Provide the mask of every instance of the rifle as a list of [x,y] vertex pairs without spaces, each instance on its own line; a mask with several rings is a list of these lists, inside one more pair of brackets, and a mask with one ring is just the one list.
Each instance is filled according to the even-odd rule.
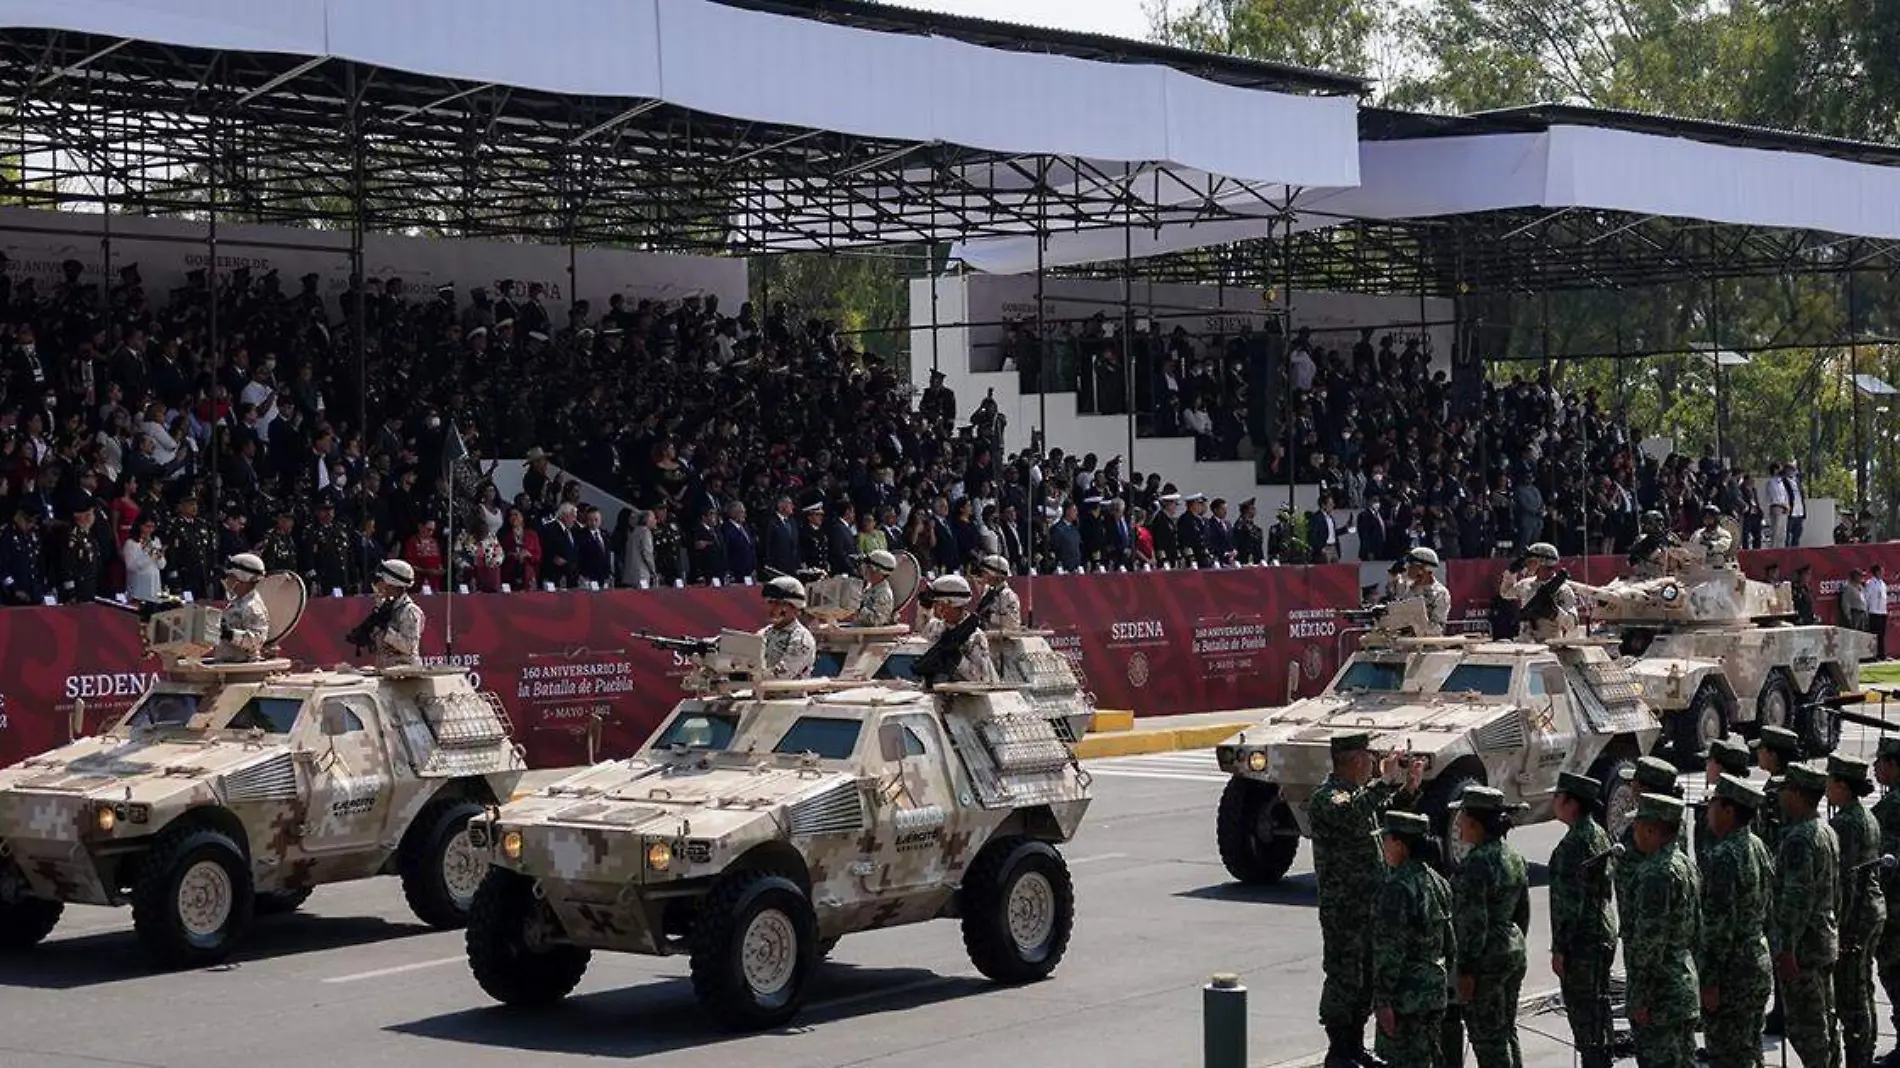
[[1663,546],[1664,542],[1663,535],[1656,533],[1651,533],[1643,536],[1632,546],[1627,558],[1629,564],[1636,565],[1645,562]]
[[978,626],[981,614],[1002,588],[1000,584],[990,588],[983,597],[957,624],[946,630],[914,664],[914,673],[928,685],[933,685],[951,675],[965,647]]
[[1540,585],[1534,595],[1525,605],[1521,613],[1521,618],[1529,620],[1554,619],[1557,611],[1555,598],[1558,591],[1567,583],[1569,576],[1567,570],[1560,569],[1553,577]]
[[376,630],[386,628],[392,619],[396,606],[397,598],[391,598],[376,605],[364,620],[345,635],[345,640],[351,644],[358,655],[364,655],[373,645],[372,633]]
[[696,656],[707,655],[717,650],[718,644],[717,639],[705,638],[679,638],[660,635],[642,631],[632,631],[631,636],[635,638],[645,640],[661,649],[681,652]]

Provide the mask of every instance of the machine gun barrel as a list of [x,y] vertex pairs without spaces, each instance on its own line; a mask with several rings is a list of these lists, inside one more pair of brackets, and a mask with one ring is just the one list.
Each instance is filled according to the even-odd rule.
[[657,648],[685,652],[697,655],[704,655],[716,651],[718,644],[716,639],[673,637],[642,631],[632,631],[630,636],[649,642]]
[[1881,731],[1900,730],[1900,721],[1892,721],[1860,712],[1850,711],[1846,706],[1866,703],[1869,695],[1864,692],[1853,692],[1835,696],[1818,702],[1802,704],[1810,713],[1816,708],[1824,706],[1832,709],[1837,717],[1843,722],[1859,725]]
[[93,602],[122,613],[136,615],[142,620],[148,620],[163,612],[183,606],[184,602],[178,599],[154,601],[122,602],[112,598],[93,596]]

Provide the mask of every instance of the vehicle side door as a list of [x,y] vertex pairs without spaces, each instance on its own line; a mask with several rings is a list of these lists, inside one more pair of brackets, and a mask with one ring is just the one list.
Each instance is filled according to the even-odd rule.
[[1576,749],[1575,709],[1569,691],[1569,680],[1560,664],[1552,662],[1528,665],[1525,674],[1526,700],[1522,713],[1525,719],[1526,739],[1524,778],[1526,793],[1534,796],[1554,790],[1558,772],[1566,769]]
[[879,890],[896,892],[911,887],[940,885],[953,869],[960,869],[966,862],[961,850],[953,848],[954,838],[963,830],[948,743],[934,717],[916,712],[890,712],[879,718],[877,744],[883,767],[879,779],[879,800],[891,840]]
[[382,721],[370,694],[353,693],[316,697],[300,718],[294,734],[300,758],[307,761],[311,789],[302,846],[310,854],[370,848],[380,841],[390,816],[395,785],[389,761],[387,742],[382,733]]

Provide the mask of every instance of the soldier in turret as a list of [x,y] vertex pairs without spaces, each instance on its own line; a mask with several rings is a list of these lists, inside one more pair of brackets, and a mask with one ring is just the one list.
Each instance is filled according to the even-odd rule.
[[771,623],[759,632],[764,641],[763,655],[765,677],[777,680],[808,678],[816,660],[816,641],[798,616],[807,601],[804,583],[790,576],[781,576],[766,583],[762,590]]
[[986,630],[1019,629],[1022,625],[1022,612],[1019,596],[1006,583],[1011,571],[1009,561],[1001,556],[992,554],[982,558],[973,574],[980,584],[973,589],[973,597],[982,598],[993,589],[995,594],[981,610],[979,625]]
[[408,562],[400,559],[382,561],[374,577],[373,590],[383,617],[370,633],[376,667],[385,667],[421,664],[420,643],[424,625],[424,613],[408,594],[415,581],[414,570]]
[[1628,555],[1635,579],[1651,579],[1661,577],[1669,572],[1672,553],[1681,543],[1675,534],[1667,529],[1666,519],[1661,512],[1651,509],[1642,513],[1640,537]]
[[1702,527],[1695,532],[1694,541],[1703,548],[1708,566],[1717,567],[1732,565],[1735,561],[1733,550],[1733,539],[1727,530],[1720,525],[1721,512],[1714,504],[1707,504],[1702,509]]
[[[934,642],[947,631],[963,621],[968,613],[972,595],[971,586],[963,576],[952,574],[935,579],[930,587],[933,616],[921,630],[922,636]],[[970,633],[951,678],[952,682],[992,683],[998,680],[987,637],[980,625]]]
[[888,578],[898,565],[895,556],[887,550],[875,550],[859,559],[860,575],[866,584],[857,611],[852,619],[852,625],[858,627],[875,627],[888,626],[894,622],[896,609],[894,594]]
[[1567,585],[1557,587],[1549,598],[1548,610],[1538,614],[1527,611],[1534,606],[1543,609],[1538,596],[1540,589],[1556,577],[1559,553],[1552,544],[1540,542],[1531,545],[1522,564],[1506,571],[1500,583],[1500,595],[1520,603],[1520,637],[1539,642],[1573,636],[1578,628],[1578,611],[1576,595]]
[[219,661],[256,661],[262,659],[262,650],[269,633],[269,615],[267,607],[257,592],[258,583],[265,577],[266,569],[263,559],[252,553],[240,553],[229,558],[223,577],[223,585],[230,599],[223,611],[219,642],[213,651],[212,658]]
[[1400,591],[1393,601],[1422,600],[1426,603],[1427,624],[1419,636],[1441,636],[1448,621],[1451,602],[1449,590],[1438,579],[1436,573],[1441,561],[1435,551],[1427,547],[1412,549],[1401,561],[1405,569],[1402,583],[1398,587]]

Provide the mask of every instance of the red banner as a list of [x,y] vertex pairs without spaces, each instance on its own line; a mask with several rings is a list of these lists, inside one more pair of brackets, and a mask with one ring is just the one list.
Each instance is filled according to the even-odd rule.
[[[1077,663],[1099,706],[1155,715],[1273,706],[1318,691],[1353,644],[1354,630],[1338,613],[1358,602],[1357,564],[1211,571],[1014,579],[1034,624],[1054,632],[1054,645]],[[453,599],[454,648],[446,645],[448,598],[421,598],[428,620],[423,649],[429,661],[464,664],[505,702],[532,765],[564,766],[586,759],[585,726],[595,711],[604,717],[601,757],[621,756],[637,746],[681,696],[682,660],[629,637],[631,629],[690,636],[764,625],[757,590],[729,588],[459,596]],[[0,610],[0,767],[61,743],[72,702],[83,697],[92,726],[117,718],[156,677],[156,661],[140,661],[135,619],[97,605]],[[1839,584],[1849,567],[1900,563],[1900,544],[1743,554],[1750,575],[1775,559],[1788,577],[1799,561],[1813,564],[1810,587],[1822,618],[1834,619]],[[342,636],[368,611],[368,600],[316,598],[284,650],[299,663],[329,665],[351,658]],[[1503,561],[1452,561],[1445,579],[1453,594],[1453,618],[1484,618]],[[1620,571],[1616,557],[1590,558],[1588,581],[1606,582]],[[1572,561],[1573,574],[1585,578],[1584,561]]]

